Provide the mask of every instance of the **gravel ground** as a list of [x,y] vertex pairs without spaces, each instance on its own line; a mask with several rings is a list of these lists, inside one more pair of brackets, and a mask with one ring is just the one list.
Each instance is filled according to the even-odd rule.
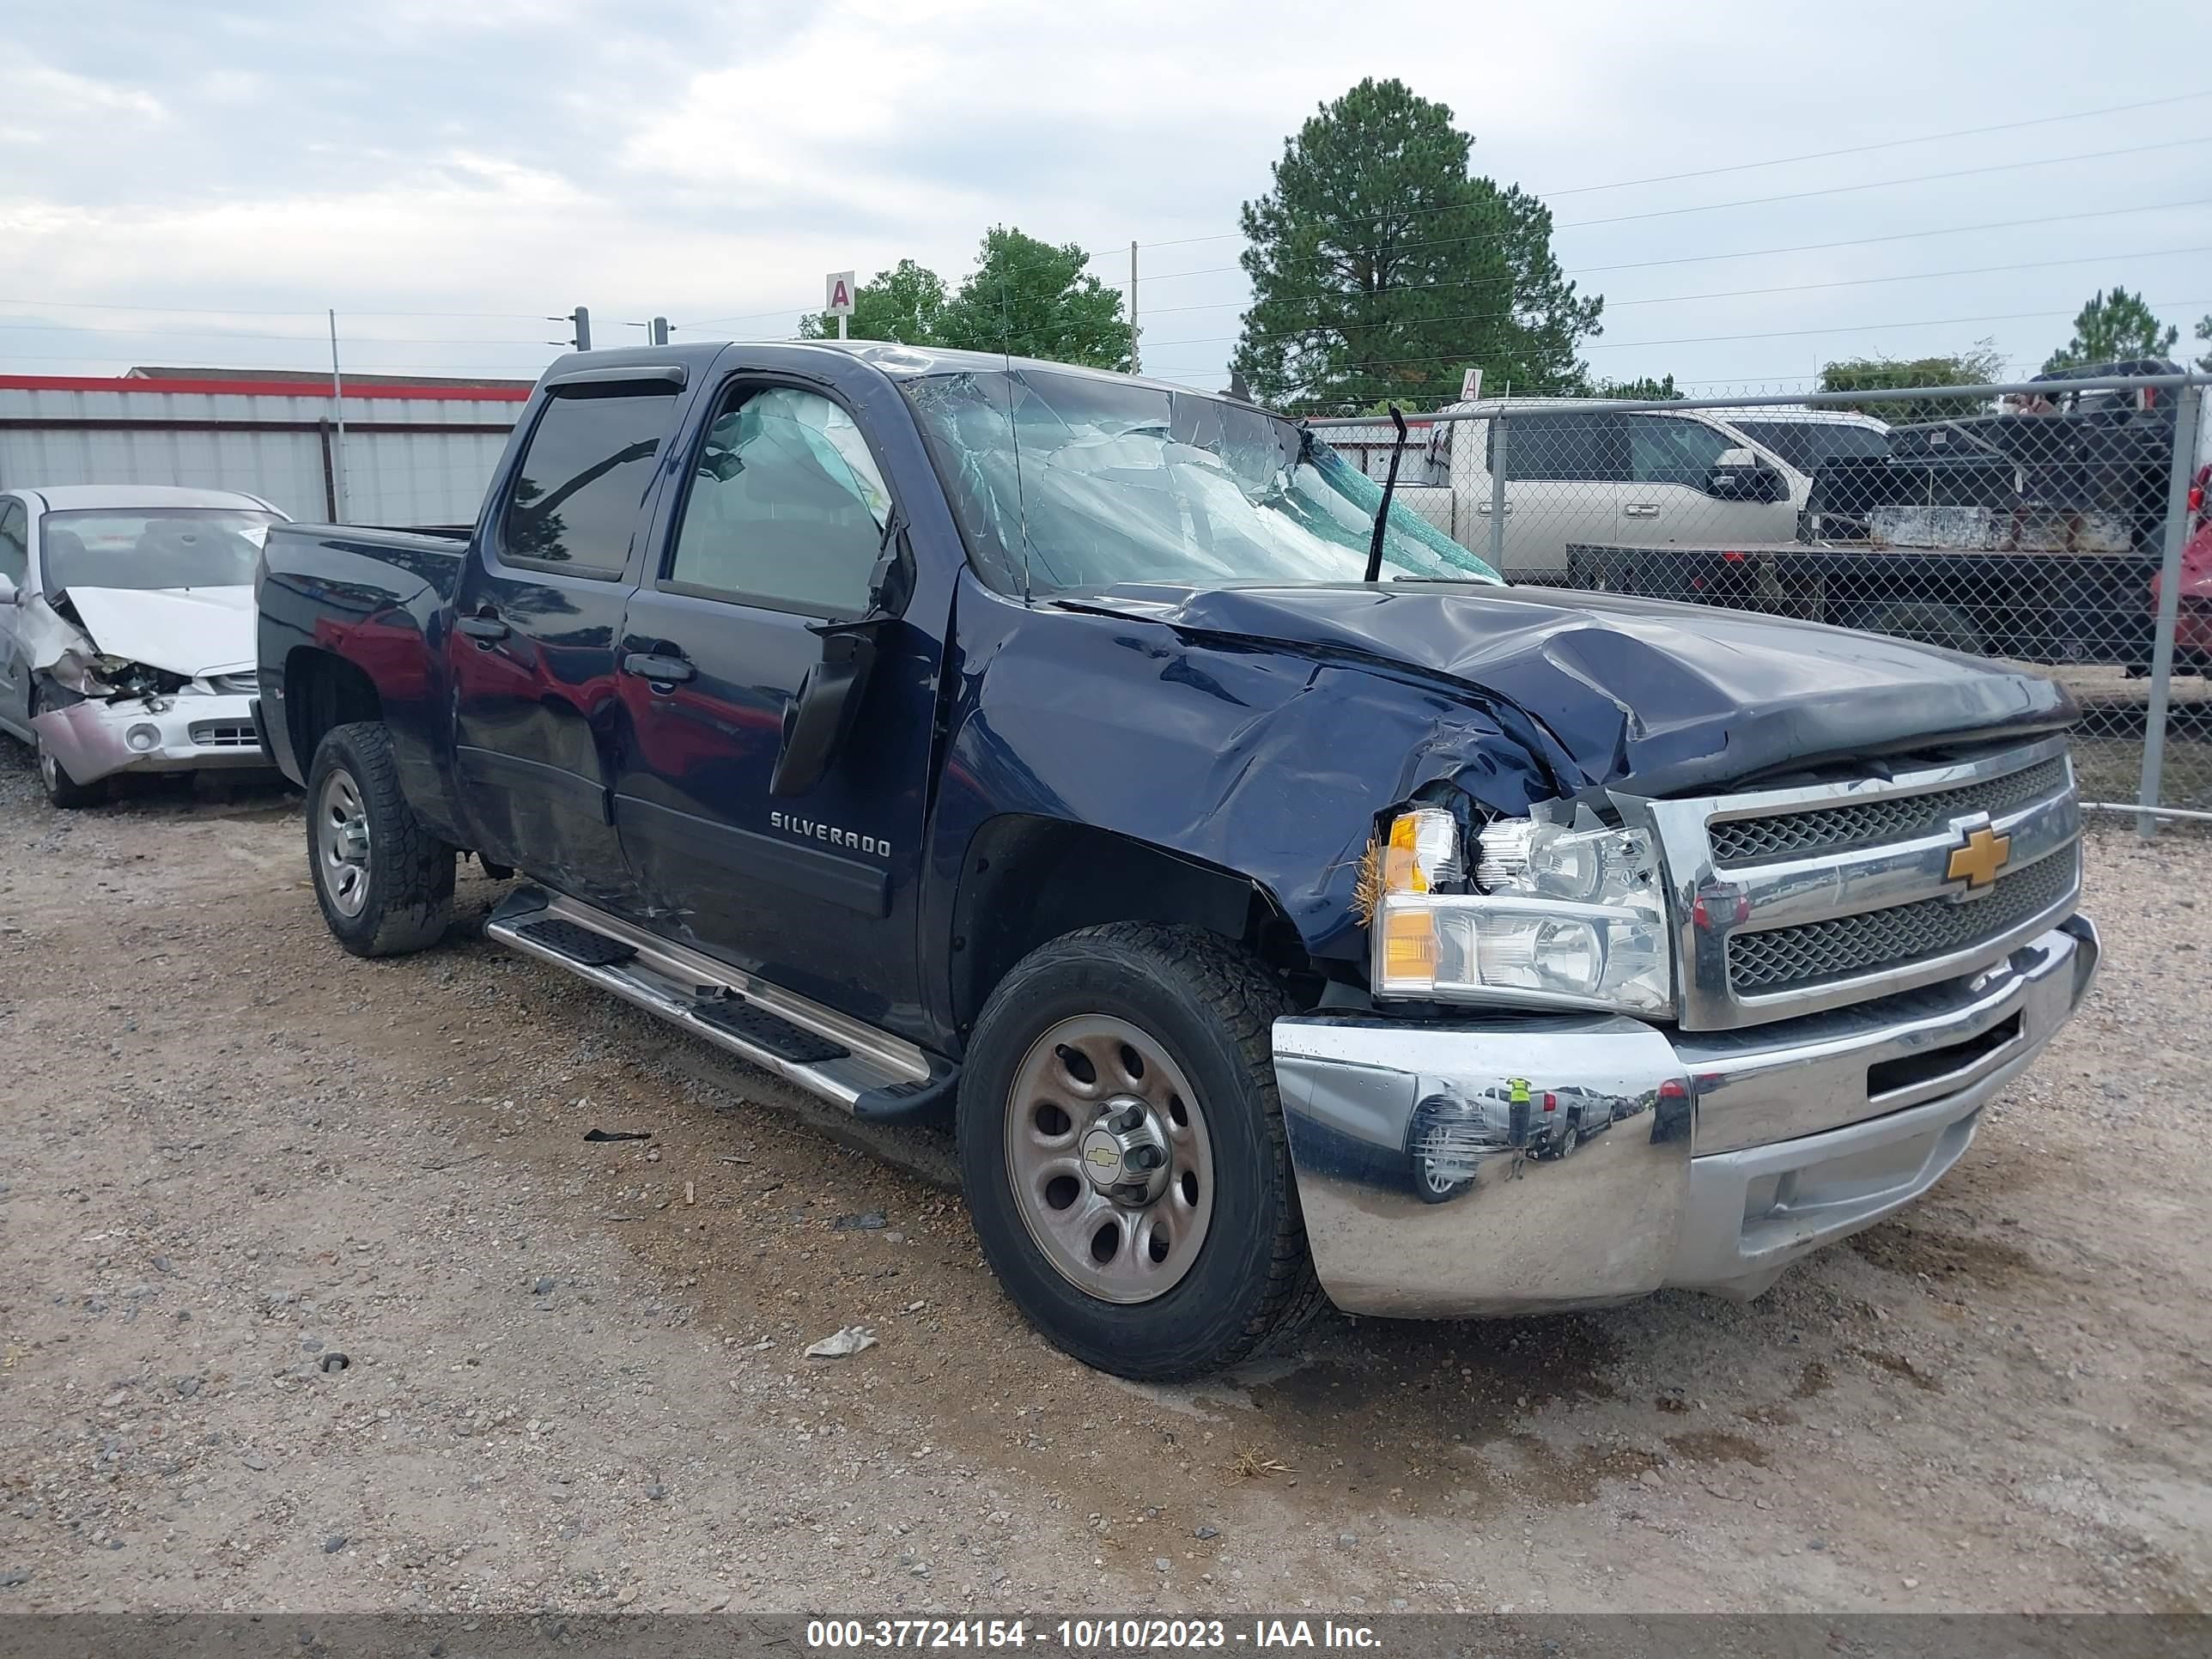
[[[1678,1294],[1589,1316],[1435,1325],[1327,1320],[1293,1362],[1192,1388],[1140,1389],[1071,1365],[1028,1333],[983,1271],[938,1137],[858,1131],[634,1011],[473,936],[498,886],[465,878],[455,932],[441,950],[387,963],[348,959],[325,934],[306,884],[297,798],[270,787],[221,799],[165,787],[82,814],[47,809],[21,750],[0,738],[0,1034],[12,1134],[0,1169],[0,1610],[711,1608],[912,1610],[2202,1608],[2212,1596],[2212,1382],[2200,1350],[2212,1310],[2203,1073],[2203,840],[2096,838],[2090,890],[2111,953],[2097,998],[2032,1076],[1990,1109],[1971,1155],[1928,1202],[1808,1262],[1748,1307]],[[805,1344],[858,1322],[879,1343],[849,1359],[804,1359]],[[653,1138],[589,1144],[592,1127]]]

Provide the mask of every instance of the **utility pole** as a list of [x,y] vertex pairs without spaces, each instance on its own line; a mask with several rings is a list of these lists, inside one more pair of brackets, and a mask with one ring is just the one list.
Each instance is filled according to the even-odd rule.
[[656,316],[651,319],[649,337],[652,344],[658,346],[668,345],[671,326],[665,316]]
[[1138,309],[1138,243],[1133,239],[1129,247],[1130,271],[1128,290],[1131,348],[1131,372],[1133,375],[1142,373],[1139,344]]
[[548,318],[547,320],[568,323],[573,328],[572,349],[578,351],[589,351],[592,348],[590,328],[590,315],[587,307],[580,305],[570,313]]
[[337,516],[342,523],[348,515],[348,495],[344,425],[343,409],[343,392],[335,320],[335,312],[333,307],[327,312],[332,368],[332,401],[335,427],[333,481]]

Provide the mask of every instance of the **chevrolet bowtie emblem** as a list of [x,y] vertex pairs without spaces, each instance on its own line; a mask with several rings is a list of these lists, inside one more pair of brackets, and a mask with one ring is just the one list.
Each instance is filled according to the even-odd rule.
[[1970,890],[1988,887],[1994,883],[2009,860],[2010,839],[1984,825],[1967,833],[1964,845],[1953,849],[1949,856],[1947,875],[1951,881],[1965,880]]

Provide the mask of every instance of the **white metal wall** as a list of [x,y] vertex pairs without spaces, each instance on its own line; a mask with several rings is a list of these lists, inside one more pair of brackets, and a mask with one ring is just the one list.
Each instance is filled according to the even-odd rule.
[[[260,495],[297,520],[320,520],[329,516],[322,424],[331,418],[329,398],[279,392],[240,393],[121,388],[115,389],[0,385],[0,488],[76,483],[148,483],[236,489]],[[341,450],[331,434],[332,461],[343,465],[346,518],[357,523],[456,524],[473,521],[509,430],[524,404],[510,399],[348,397],[343,401],[348,431]]]
[[99,428],[0,428],[0,489],[46,485],[143,483],[241,490],[265,498],[291,517],[313,520],[328,516],[320,443],[314,434],[287,432],[193,431],[188,427],[125,430]]

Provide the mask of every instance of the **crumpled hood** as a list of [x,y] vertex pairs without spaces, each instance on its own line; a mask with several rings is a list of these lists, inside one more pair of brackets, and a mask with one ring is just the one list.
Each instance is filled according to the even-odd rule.
[[1894,751],[1940,740],[2065,726],[2078,714],[2071,696],[2053,682],[1930,647],[1795,620],[1606,593],[1480,585],[1425,583],[1214,588],[1127,585],[1061,600],[1076,608],[1151,620],[1184,631],[1374,659],[1445,677],[1509,701],[1547,729],[1583,778],[1562,780],[1572,787],[1626,784],[1650,794],[1684,793],[1821,759]]
[[257,659],[257,622],[253,589],[250,585],[147,590],[81,586],[69,588],[64,595],[98,652],[192,678],[252,667]]

